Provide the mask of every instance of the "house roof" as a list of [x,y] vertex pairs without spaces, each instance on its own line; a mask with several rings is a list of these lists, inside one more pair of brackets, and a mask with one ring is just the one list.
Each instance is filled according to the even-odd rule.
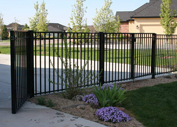
[[48,26],[48,31],[63,31],[67,29],[67,27],[61,24],[57,23],[49,23]]
[[118,14],[122,22],[126,22],[132,19],[130,17],[136,13],[130,11],[127,11],[123,12],[116,12],[116,19]]
[[[5,26],[7,27],[14,27],[12,26],[16,23],[11,23],[8,25]],[[17,23],[18,27],[23,27],[25,26]]]
[[[126,22],[130,20],[134,20],[131,18],[146,18],[161,17],[158,15],[162,12],[160,11],[161,9],[161,5],[162,1],[160,0],[150,0],[150,2],[148,3],[146,3],[140,7],[133,11],[125,12],[116,12],[116,16],[119,15],[121,20],[123,21],[121,22]],[[175,9],[177,10],[177,1],[176,0],[172,0],[173,2],[171,8],[172,10],[176,10]]]
[[[12,30],[15,23],[13,23],[15,22],[11,23],[8,25],[6,25],[8,31]],[[18,27],[17,30],[23,30],[21,29],[25,26],[17,23]]]

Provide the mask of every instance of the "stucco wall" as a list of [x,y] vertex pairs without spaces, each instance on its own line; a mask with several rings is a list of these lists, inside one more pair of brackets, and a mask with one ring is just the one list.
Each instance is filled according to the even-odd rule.
[[[164,30],[161,25],[160,22],[160,18],[135,18],[134,21],[130,21],[129,24],[129,32],[132,33],[151,33],[164,34],[163,30],[164,32]],[[176,29],[175,34],[177,34],[177,30]],[[177,19],[176,20],[177,22]]]
[[120,32],[123,33],[128,33],[129,31],[129,23],[127,22],[122,22],[120,28]]

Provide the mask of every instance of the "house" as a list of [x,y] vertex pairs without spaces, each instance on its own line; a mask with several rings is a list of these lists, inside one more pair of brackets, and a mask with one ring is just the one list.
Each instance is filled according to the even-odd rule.
[[[120,32],[125,33],[129,32],[130,33],[151,33],[164,34],[164,30],[160,23],[160,19],[161,21],[159,14],[160,16],[161,10],[160,12],[162,0],[150,0],[149,3],[146,3],[140,7],[133,11],[129,11],[123,12],[117,11],[116,14],[116,18],[118,14],[119,15],[121,20],[121,25]],[[171,9],[173,10],[177,10],[177,0],[172,0],[173,3],[172,4]],[[176,29],[175,34],[177,34],[177,30]],[[177,22],[177,17],[175,17],[175,18]]]
[[90,29],[90,33],[95,33],[96,31],[93,25],[90,25],[86,26]]
[[48,31],[51,32],[62,32],[66,31],[68,27],[65,26],[58,23],[49,23],[47,27],[48,27]]
[[9,37],[10,35],[10,31],[13,30],[23,30],[21,29],[25,26],[17,23],[9,23],[11,24],[7,25],[6,26],[8,33]]

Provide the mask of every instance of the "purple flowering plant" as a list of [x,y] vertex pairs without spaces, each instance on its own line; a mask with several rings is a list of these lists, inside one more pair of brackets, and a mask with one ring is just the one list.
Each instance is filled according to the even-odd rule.
[[99,117],[99,119],[100,119],[106,122],[115,122],[113,123],[120,122],[126,122],[130,120],[131,120],[130,116],[118,109],[119,108],[113,107],[107,107],[99,109],[98,109],[95,114],[95,115]]
[[99,104],[97,97],[93,94],[89,94],[89,95],[84,96],[83,101],[89,104],[96,106],[100,105]]
[[[108,89],[113,89],[114,88],[114,84],[108,84],[101,87],[102,91],[105,87],[108,91]],[[118,85],[117,84],[117,89],[123,91],[124,89]]]
[[103,86],[96,87],[96,86],[94,87],[93,92],[96,97],[98,100],[100,106],[103,107],[113,106],[117,106],[122,103],[122,101],[126,99],[126,98],[125,94],[126,90],[121,88],[121,86],[117,86],[115,82],[114,87],[113,85]]

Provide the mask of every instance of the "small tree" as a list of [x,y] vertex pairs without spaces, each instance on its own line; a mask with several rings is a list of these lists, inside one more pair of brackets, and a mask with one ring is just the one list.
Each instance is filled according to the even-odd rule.
[[[166,34],[167,42],[168,45],[168,41],[170,37],[174,33],[177,26],[177,22],[175,21],[174,16],[176,16],[176,10],[173,11],[173,14],[171,8],[172,0],[162,0],[161,8],[161,12],[160,16],[161,18],[161,22],[160,22],[163,28],[164,28],[164,33]],[[169,56],[169,52],[167,47],[167,56]]]
[[23,30],[29,30],[29,27],[26,23],[22,29]]
[[[121,27],[120,26],[120,23],[117,23],[116,18],[113,13],[113,12],[110,8],[112,4],[112,0],[105,0],[104,5],[98,12],[96,9],[96,14],[97,14],[95,18],[93,18],[93,22],[95,30],[99,32],[110,32],[108,33],[113,32],[119,32],[117,28]],[[120,21],[119,19],[118,22]]]
[[161,18],[161,22],[160,22],[162,26],[164,29],[164,33],[168,36],[170,36],[174,33],[177,26],[177,22],[175,21],[174,16],[176,16],[176,10],[173,11],[173,14],[171,8],[170,9],[172,2],[172,0],[162,0],[161,8],[161,12],[160,16]]
[[118,14],[117,17],[117,22],[115,24],[115,32],[117,33],[121,32],[120,31],[121,20]]
[[39,22],[39,5],[37,1],[35,5],[34,3],[34,8],[36,11],[35,16],[34,14],[33,18],[29,18],[29,23],[30,25],[29,26],[31,30],[36,31],[37,31],[37,25]]
[[47,26],[48,24],[47,16],[48,14],[47,9],[46,11],[44,0],[39,9],[39,21],[37,25],[37,30],[40,32],[47,32],[48,30]]
[[29,25],[31,30],[36,31],[41,31],[43,32],[48,31],[47,24],[48,26],[47,14],[48,16],[47,8],[46,10],[44,1],[39,7],[39,3],[37,1],[35,5],[34,3],[34,8],[36,11],[35,15],[34,16],[34,17],[29,19],[30,25]]
[[1,13],[0,14],[0,41],[2,38],[2,33],[3,21],[3,17]]
[[5,25],[3,25],[2,30],[2,38],[3,40],[8,39],[8,33],[7,29]]
[[[64,82],[64,86],[66,91],[63,95],[64,95],[64,97],[71,99],[75,96],[81,94],[82,94],[82,89],[80,88],[84,85],[82,84],[86,84],[94,80],[94,79],[98,79],[99,74],[96,74],[91,71],[93,70],[87,70],[85,73],[84,70],[88,64],[89,61],[87,59],[86,63],[84,63],[83,67],[82,65],[78,66],[74,63],[71,62],[71,51],[68,47],[67,42],[67,38],[68,37],[64,36],[64,55],[62,56],[60,56],[59,52],[56,52],[61,61],[61,62],[64,67],[62,70],[63,74],[61,75],[59,75],[59,73],[55,67],[51,60],[50,61],[51,65],[52,64],[54,70],[59,78]],[[53,81],[52,81],[49,79],[50,82],[55,84],[59,85],[61,84],[58,84]],[[83,79],[83,72],[85,76]]]
[[84,21],[87,19],[84,19],[84,16],[86,12],[86,8],[82,7],[84,6],[84,2],[87,0],[76,0],[76,4],[75,4],[73,9],[72,12],[72,17],[71,15],[70,21],[72,25],[72,28],[73,26],[72,32],[84,32],[84,31],[83,27],[85,26]]
[[19,23],[18,25],[19,20],[15,17],[14,19],[15,21],[12,26],[13,30],[18,30]]

